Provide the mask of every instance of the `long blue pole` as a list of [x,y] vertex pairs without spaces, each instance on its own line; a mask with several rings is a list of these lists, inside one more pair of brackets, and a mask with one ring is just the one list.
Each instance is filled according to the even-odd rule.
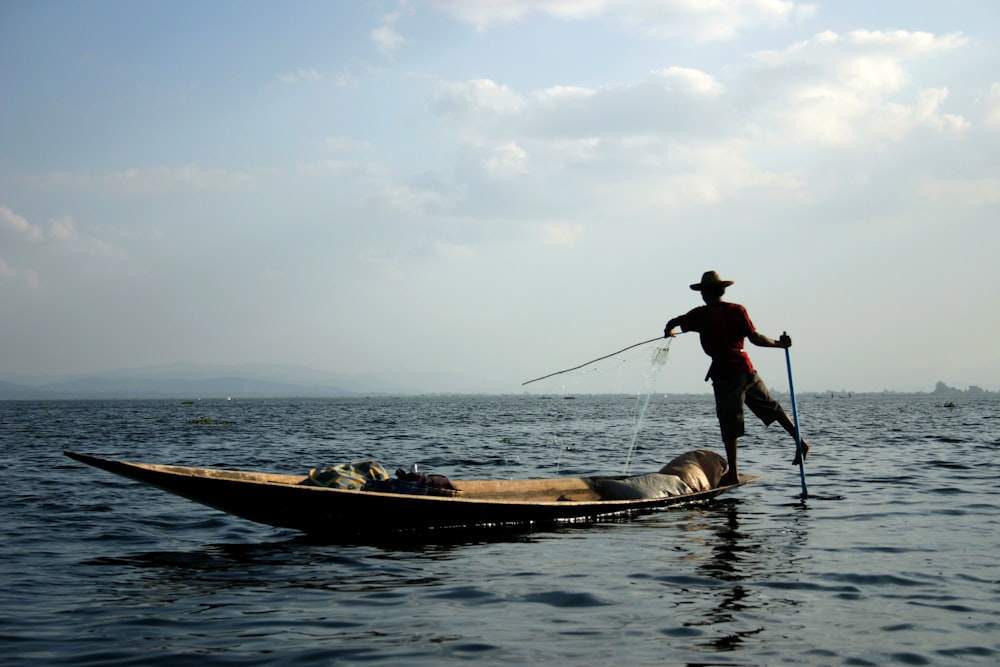
[[[804,460],[800,428],[797,410],[796,397],[793,379],[789,348],[785,347],[785,353],[787,370],[795,430],[796,446],[797,455],[799,462],[802,493],[801,495],[802,499],[806,499],[808,494],[804,470]],[[787,336],[787,331],[782,335]]]

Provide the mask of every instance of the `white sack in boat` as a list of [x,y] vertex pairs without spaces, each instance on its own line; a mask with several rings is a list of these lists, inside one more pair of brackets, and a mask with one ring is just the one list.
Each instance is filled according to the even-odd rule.
[[610,478],[600,479],[597,485],[597,489],[603,500],[632,500],[651,499],[688,494],[692,491],[678,476],[670,474],[648,473],[619,479]]
[[677,476],[695,492],[706,491],[717,487],[721,479],[728,469],[728,464],[725,458],[715,452],[708,450],[693,450],[680,455],[660,469],[660,473]]

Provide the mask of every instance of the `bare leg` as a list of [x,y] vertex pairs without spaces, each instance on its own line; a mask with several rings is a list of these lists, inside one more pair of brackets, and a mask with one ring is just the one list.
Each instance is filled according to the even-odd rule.
[[[796,432],[794,422],[789,418],[787,414],[783,413],[776,419],[792,437],[794,440],[796,437]],[[801,438],[801,445],[802,449],[801,453],[803,458],[808,458],[810,447],[804,438]],[[793,465],[798,465],[800,462],[800,454],[798,450],[793,461]]]
[[724,440],[728,465],[728,469],[725,475],[721,479],[719,485],[724,486],[739,483],[737,461],[738,438]]

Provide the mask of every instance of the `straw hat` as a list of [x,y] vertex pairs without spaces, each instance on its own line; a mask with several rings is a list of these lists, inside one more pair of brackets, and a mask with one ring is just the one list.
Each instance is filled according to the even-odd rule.
[[708,271],[703,274],[700,282],[695,284],[690,285],[691,290],[700,291],[706,288],[715,287],[727,287],[735,283],[734,281],[722,280],[718,273],[715,271]]

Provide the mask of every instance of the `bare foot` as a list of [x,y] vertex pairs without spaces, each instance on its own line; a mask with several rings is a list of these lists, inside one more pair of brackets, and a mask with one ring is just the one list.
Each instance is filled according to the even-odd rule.
[[[810,449],[809,444],[803,439],[801,440],[802,454],[802,458],[807,460]],[[798,450],[794,459],[793,460],[793,465],[799,465],[801,461]]]
[[719,480],[719,487],[734,485],[739,483],[739,478],[737,473],[733,472],[728,472]]

